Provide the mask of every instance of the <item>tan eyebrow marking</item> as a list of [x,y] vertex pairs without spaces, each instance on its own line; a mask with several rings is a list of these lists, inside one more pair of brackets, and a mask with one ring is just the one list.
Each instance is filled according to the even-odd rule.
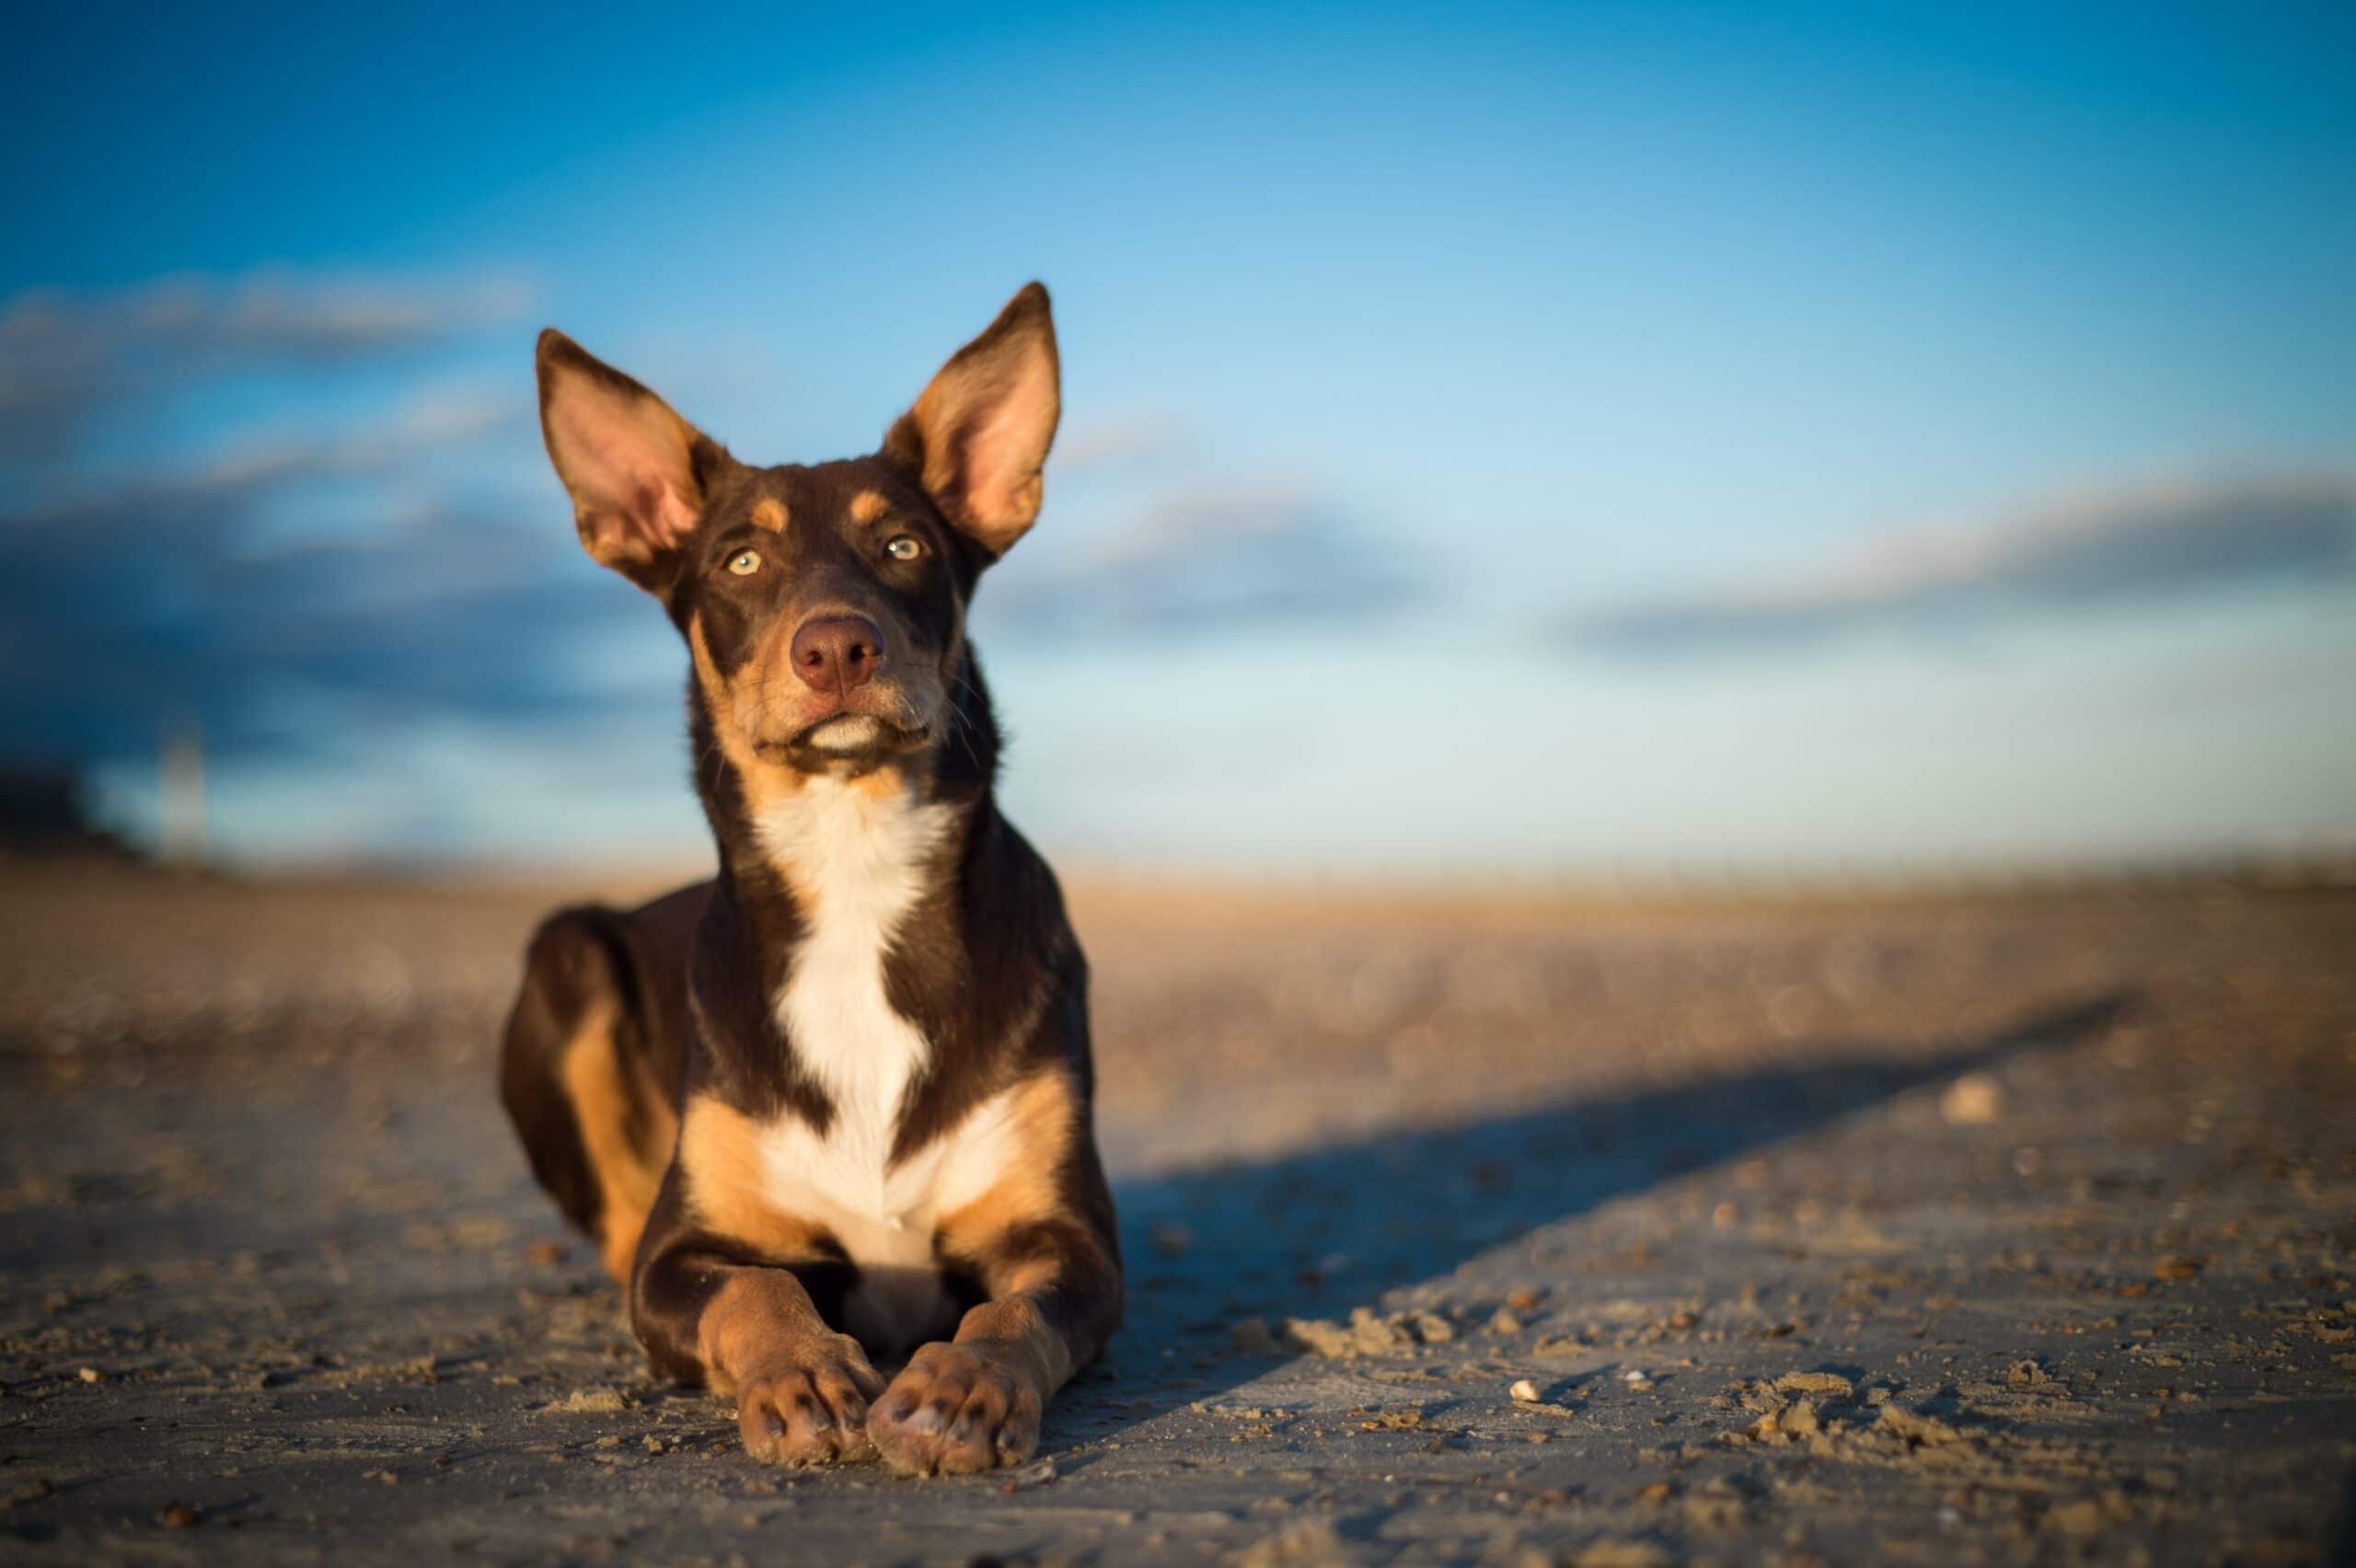
[[871,490],[860,491],[852,499],[849,504],[849,514],[852,520],[862,525],[872,523],[885,514],[889,509],[889,502],[878,492]]
[[754,504],[750,515],[750,521],[754,525],[773,532],[782,532],[786,526],[787,513],[782,502],[773,498],[764,497]]

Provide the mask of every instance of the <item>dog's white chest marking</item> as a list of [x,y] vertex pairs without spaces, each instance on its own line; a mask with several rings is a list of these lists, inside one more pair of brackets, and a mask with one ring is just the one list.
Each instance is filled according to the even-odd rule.
[[833,1113],[823,1136],[798,1117],[782,1117],[761,1135],[762,1171],[780,1206],[826,1221],[862,1272],[844,1325],[870,1343],[903,1346],[931,1332],[949,1306],[931,1244],[934,1222],[985,1193],[1011,1156],[1011,1103],[1003,1095],[977,1108],[951,1131],[895,1168],[890,1159],[909,1089],[930,1064],[930,1043],[888,1000],[884,960],[953,823],[950,807],[920,805],[905,795],[876,796],[831,778],[815,778],[757,823],[764,847],[803,900],[807,930],[772,1008],[800,1065],[826,1094]]
[[884,960],[903,921],[921,893],[925,870],[949,824],[947,808],[919,806],[900,793],[880,798],[831,778],[817,777],[759,821],[763,844],[803,901],[807,927],[789,974],[771,1006],[799,1065],[823,1090],[834,1110],[826,1136],[815,1139],[798,1123],[780,1124],[779,1143],[791,1144],[797,1130],[805,1149],[773,1148],[772,1161],[849,1212],[889,1224],[906,1205],[892,1203],[886,1168],[907,1088],[929,1063],[930,1043],[890,1003],[885,990]]

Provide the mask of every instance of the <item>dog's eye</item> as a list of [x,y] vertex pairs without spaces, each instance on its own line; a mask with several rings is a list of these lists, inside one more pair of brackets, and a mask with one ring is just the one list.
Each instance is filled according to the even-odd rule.
[[902,535],[893,537],[885,546],[886,550],[894,559],[904,561],[914,559],[923,553],[923,544],[913,536]]
[[761,563],[761,558],[757,552],[748,548],[734,553],[726,562],[726,569],[730,573],[740,576],[749,576],[757,571]]

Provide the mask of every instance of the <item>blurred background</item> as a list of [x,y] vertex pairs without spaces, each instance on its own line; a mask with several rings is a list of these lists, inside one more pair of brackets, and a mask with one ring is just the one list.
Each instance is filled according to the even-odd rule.
[[1068,409],[1041,526],[984,585],[975,626],[1011,732],[1010,813],[1067,861],[1126,870],[1538,877],[1990,875],[2241,859],[2344,866],[2356,829],[2356,24],[2344,7],[1707,6],[737,8],[549,14],[423,5],[380,15],[44,6],[12,24],[0,264],[0,812],[19,846],[84,836],[236,868],[694,866],[710,854],[684,771],[682,652],[655,607],[581,554],[538,444],[528,365],[533,332],[556,322],[755,462],[867,452],[938,363],[1034,275],[1056,293]]

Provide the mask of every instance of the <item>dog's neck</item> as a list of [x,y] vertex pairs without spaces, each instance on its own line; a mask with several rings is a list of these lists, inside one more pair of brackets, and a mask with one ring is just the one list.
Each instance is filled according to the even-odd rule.
[[874,914],[882,941],[920,904],[956,905],[938,896],[954,886],[975,832],[995,818],[993,790],[999,738],[978,665],[968,650],[961,658],[944,734],[923,751],[858,774],[803,773],[768,767],[751,777],[713,741],[710,714],[690,681],[690,731],[699,790],[718,850],[721,881],[741,915],[756,970],[770,982],[812,929],[814,913],[827,899]]

